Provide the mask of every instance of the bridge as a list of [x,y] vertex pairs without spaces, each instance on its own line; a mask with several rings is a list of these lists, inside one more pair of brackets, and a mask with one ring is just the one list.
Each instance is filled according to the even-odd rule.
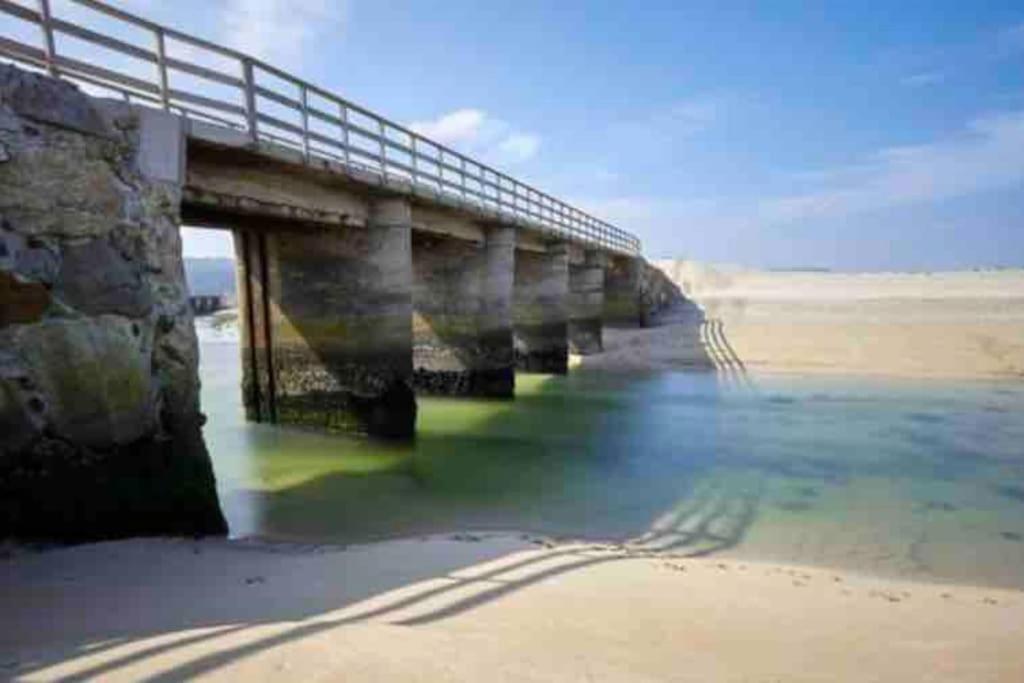
[[[141,228],[160,238],[160,284],[144,268],[137,277],[150,285],[154,302],[177,286],[187,306],[187,292],[181,279],[179,224],[232,231],[238,272],[245,404],[250,419],[392,436],[411,436],[415,426],[414,392],[512,398],[515,372],[566,373],[568,354],[600,351],[603,325],[636,323],[640,315],[640,289],[645,267],[638,238],[519,180],[258,59],[92,0],[70,0],[75,16],[56,16],[48,1],[0,0],[0,26],[19,26],[0,35],[0,57],[45,77],[8,76],[7,104],[22,118],[121,142],[132,160],[131,202],[142,205]],[[13,215],[31,213],[12,195],[0,201],[0,208]],[[46,85],[46,77],[76,84],[88,97]],[[88,266],[103,269],[107,252],[96,249]],[[65,208],[60,197],[41,198],[59,211]],[[175,232],[163,234],[160,221],[171,222]],[[194,362],[186,358],[184,372],[195,374]],[[58,286],[75,300],[71,283]],[[86,306],[108,314],[94,299]],[[111,214],[111,225],[125,219]]]

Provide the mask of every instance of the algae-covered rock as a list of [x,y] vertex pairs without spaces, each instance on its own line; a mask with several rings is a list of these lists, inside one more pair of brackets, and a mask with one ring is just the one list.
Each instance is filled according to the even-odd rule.
[[13,350],[19,363],[38,390],[42,413],[49,428],[62,438],[92,448],[100,448],[132,441],[155,430],[157,423],[156,391],[140,325],[119,316],[102,316],[98,318],[54,319],[34,325],[13,326],[0,333],[0,346]]

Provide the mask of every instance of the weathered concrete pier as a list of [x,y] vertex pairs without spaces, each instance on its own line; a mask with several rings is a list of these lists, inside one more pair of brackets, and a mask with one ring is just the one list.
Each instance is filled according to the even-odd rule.
[[[3,453],[36,453],[52,436],[73,449],[116,450],[170,435],[170,444],[194,443],[200,423],[196,347],[177,227],[183,224],[229,229],[234,234],[242,331],[243,393],[248,416],[255,420],[398,438],[414,435],[417,393],[513,398],[516,372],[566,373],[569,354],[601,351],[601,326],[639,321],[643,264],[637,238],[468,157],[266,64],[90,0],[87,5],[119,25],[153,32],[155,51],[52,17],[46,1],[38,11],[0,0],[0,11],[40,26],[40,45],[0,39],[0,54],[47,76],[0,65],[0,200],[4,245],[0,267],[0,423],[4,428]],[[59,366],[32,360],[38,332],[48,338],[82,315],[100,327],[86,335],[102,357],[119,344],[137,344],[137,375],[116,398],[94,396],[98,385],[79,386],[73,399],[53,377]],[[145,79],[60,55],[53,34],[62,32],[154,65],[156,79]],[[166,38],[238,64],[238,73],[223,72],[166,52]],[[237,89],[244,105],[175,83],[178,74]],[[60,425],[74,406],[88,404],[92,413],[72,418],[72,427],[89,421],[89,440]],[[67,80],[114,94],[118,99],[84,95]],[[7,518],[0,536],[19,526]],[[202,513],[198,525],[216,528]]]

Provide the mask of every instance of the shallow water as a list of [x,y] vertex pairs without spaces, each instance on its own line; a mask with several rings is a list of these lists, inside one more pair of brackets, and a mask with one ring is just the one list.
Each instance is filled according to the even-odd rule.
[[438,532],[497,529],[628,542],[634,548],[697,556],[712,555],[824,565],[882,574],[1024,588],[1024,385],[782,377],[739,382],[711,374],[681,373],[621,377],[578,372],[567,377],[517,376],[517,399],[510,402],[421,398],[417,442],[399,447],[244,422],[240,404],[238,346],[206,340],[202,347],[203,405],[210,419],[205,431],[232,535],[343,543]]

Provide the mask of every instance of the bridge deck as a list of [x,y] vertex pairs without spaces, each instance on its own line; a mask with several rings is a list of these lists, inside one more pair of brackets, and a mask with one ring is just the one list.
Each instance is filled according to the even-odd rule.
[[[38,44],[0,35],[0,56],[135,101],[152,104],[188,117],[227,126],[254,143],[294,149],[303,163],[369,177],[382,187],[402,186],[415,195],[432,197],[440,202],[474,206],[514,225],[531,228],[570,241],[597,246],[626,255],[640,254],[638,238],[543,192],[332,93],[245,54],[143,19],[95,0],[69,0],[88,9],[95,20],[88,27],[53,14],[48,0],[38,0],[38,11],[9,0],[0,0],[0,16],[6,15],[39,27]],[[56,35],[69,37],[150,66],[131,74],[62,54]],[[127,26],[152,35],[151,49],[120,38]]]

